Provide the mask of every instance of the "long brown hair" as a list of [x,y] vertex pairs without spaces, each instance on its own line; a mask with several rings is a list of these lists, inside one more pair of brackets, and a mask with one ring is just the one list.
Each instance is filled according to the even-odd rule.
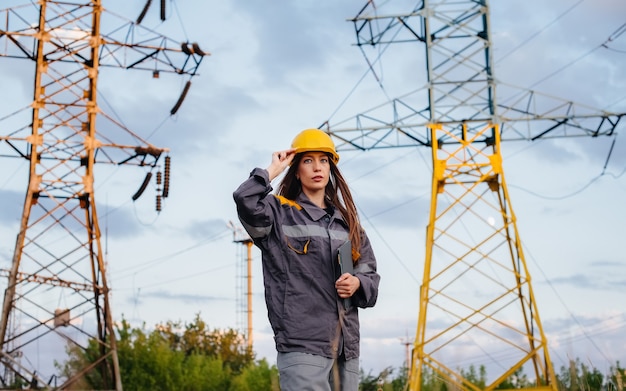
[[[334,161],[330,157],[330,179],[325,189],[325,197],[327,201],[339,210],[342,216],[347,223],[349,228],[349,236],[352,246],[352,258],[355,263],[360,257],[359,250],[361,246],[361,227],[357,211],[348,185]],[[300,181],[295,177],[303,154],[299,153],[294,158],[291,165],[279,185],[277,194],[285,197],[290,200],[295,200],[302,190]]]

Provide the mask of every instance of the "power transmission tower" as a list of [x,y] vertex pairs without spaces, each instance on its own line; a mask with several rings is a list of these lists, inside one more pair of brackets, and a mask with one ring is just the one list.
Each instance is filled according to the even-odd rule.
[[[25,383],[34,388],[66,389],[83,377],[100,378],[106,389],[122,390],[111,306],[111,296],[101,239],[94,187],[94,167],[98,164],[141,166],[151,171],[160,169],[159,160],[169,150],[152,145],[103,112],[97,102],[100,68],[108,67],[151,71],[156,78],[163,72],[193,77],[206,53],[195,44],[178,43],[138,24],[145,15],[149,2],[137,22],[124,20],[104,10],[101,0],[42,0],[0,11],[0,56],[30,60],[35,64],[33,102],[17,115],[29,114],[29,122],[10,129],[16,121],[9,122],[5,116],[0,123],[0,156],[17,157],[29,161],[29,178],[11,268],[2,272],[7,279],[0,325],[1,352],[0,361],[3,386],[13,387]],[[39,341],[44,346],[88,352],[93,361],[76,370],[72,379],[37,368]],[[165,178],[158,172],[157,210],[168,191],[169,157],[165,158]],[[171,112],[177,111],[190,85],[189,80]],[[110,30],[105,31],[105,22],[116,23]],[[148,177],[134,198],[140,196]]]
[[[253,313],[252,290],[252,255],[253,241],[242,228],[238,228],[230,221],[228,225],[233,232],[233,242],[239,245],[237,255],[238,269],[240,272],[237,276],[237,305],[238,311],[246,316],[246,320],[245,337],[248,349],[252,352],[253,346]],[[238,320],[241,327],[244,321]],[[241,250],[245,247],[245,255]],[[245,288],[242,286],[245,280]]]
[[[361,50],[372,47],[378,56],[394,43],[424,45],[427,82],[424,87],[356,116],[354,126],[325,124],[326,129],[335,139],[340,150],[362,150],[422,146],[432,149],[433,178],[423,280],[420,290],[418,323],[412,354],[409,384],[411,390],[420,390],[423,371],[428,370],[442,378],[450,388],[469,390],[492,390],[521,371],[532,374],[536,383],[533,388],[557,390],[556,379],[538,310],[502,167],[501,141],[577,136],[612,136],[622,115],[603,112],[531,91],[518,90],[514,101],[505,104],[497,100],[492,53],[488,0],[435,1],[421,0],[411,11],[389,15],[379,15],[373,1],[369,1],[353,20],[358,44]],[[478,368],[483,365],[497,371],[484,386],[472,383],[453,362],[462,356]],[[531,120],[534,126],[520,129],[518,125]],[[367,57],[370,68],[380,59]]]

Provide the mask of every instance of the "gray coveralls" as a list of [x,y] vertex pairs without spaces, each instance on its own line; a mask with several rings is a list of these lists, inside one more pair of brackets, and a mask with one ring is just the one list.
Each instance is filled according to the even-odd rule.
[[272,189],[267,171],[256,167],[249,177],[233,194],[239,217],[245,229],[262,252],[263,272],[266,302],[269,320],[274,333],[276,348],[279,353],[303,353],[333,359],[338,358],[355,363],[357,376],[360,338],[358,308],[373,307],[377,299],[380,276],[376,272],[376,261],[367,235],[363,232],[359,259],[354,268],[354,274],[360,281],[360,289],[351,297],[352,305],[347,311],[335,288],[335,282],[338,277],[337,254],[338,247],[348,240],[348,227],[336,207],[330,214],[313,203],[302,193],[293,201],[271,194]]

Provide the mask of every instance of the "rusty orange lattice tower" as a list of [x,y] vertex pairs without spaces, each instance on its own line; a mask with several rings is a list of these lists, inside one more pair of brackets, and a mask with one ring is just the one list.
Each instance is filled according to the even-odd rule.
[[[110,297],[94,188],[94,167],[98,164],[124,165],[131,164],[157,170],[168,149],[150,144],[101,110],[97,102],[100,68],[107,67],[147,70],[157,77],[164,72],[190,77],[195,75],[205,54],[196,44],[178,43],[139,25],[145,11],[137,22],[127,21],[107,12],[99,0],[40,1],[0,10],[0,60],[11,58],[30,60],[35,66],[33,100],[28,107],[14,115],[0,118],[0,155],[25,159],[29,165],[28,182],[11,267],[1,272],[6,279],[0,327],[1,350],[0,359],[2,388],[28,384],[34,388],[67,388],[82,376],[100,377],[107,389],[122,390],[118,363]],[[88,349],[94,362],[84,368],[77,368],[77,374],[69,379],[40,368],[43,364],[37,355],[38,342],[61,349]],[[169,156],[165,158],[165,178],[158,172],[157,178],[166,182],[159,185],[157,210],[162,197],[167,197]],[[189,81],[172,111],[176,112],[190,85]],[[17,124],[18,120],[26,119],[26,123]]]

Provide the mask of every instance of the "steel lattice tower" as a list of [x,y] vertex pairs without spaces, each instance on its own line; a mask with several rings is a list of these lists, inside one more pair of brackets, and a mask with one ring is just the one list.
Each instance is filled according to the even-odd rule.
[[[29,163],[29,178],[11,268],[2,272],[7,279],[0,328],[1,345],[0,360],[2,381],[6,387],[21,382],[36,388],[57,388],[52,380],[61,382],[58,388],[65,389],[82,376],[100,376],[108,389],[122,390],[118,361],[107,271],[103,253],[94,186],[94,165],[106,163],[116,165],[130,164],[158,170],[160,158],[167,153],[167,149],[153,146],[101,111],[97,101],[99,73],[101,67],[150,70],[156,78],[162,72],[195,76],[204,54],[196,44],[179,43],[138,25],[148,6],[137,22],[123,20],[104,11],[101,0],[40,1],[0,11],[0,57],[24,58],[36,63],[32,105],[24,110],[31,112],[30,123],[9,130],[4,117],[0,123],[0,156],[26,159]],[[97,345],[93,365],[82,369],[71,379],[43,373],[33,365],[37,362],[34,346],[38,342],[71,349],[87,349],[90,342]],[[118,24],[105,33],[101,22],[104,16]],[[167,169],[165,181],[156,197],[167,197]],[[177,110],[190,85],[189,80],[172,113]],[[166,155],[165,167],[170,163]],[[62,295],[63,307],[58,303]],[[163,179],[160,171],[156,178]]]
[[[353,20],[358,44],[362,51],[372,47],[378,56],[388,45],[417,43],[425,46],[427,82],[424,87],[354,117],[354,126],[325,124],[326,129],[335,139],[339,150],[356,150],[423,146],[432,149],[433,178],[422,286],[420,290],[418,322],[412,355],[409,383],[411,391],[422,388],[423,371],[428,370],[441,378],[452,389],[477,390],[482,389],[492,390],[522,370],[537,381],[533,388],[557,390],[556,380],[534,294],[502,168],[501,141],[577,136],[611,136],[623,114],[605,113],[531,91],[518,90],[509,104],[498,103],[490,35],[488,0],[434,1],[422,0],[410,12],[392,15],[381,15],[370,0]],[[454,367],[455,356],[464,354],[476,368],[496,362],[502,372],[490,375],[489,385],[474,384],[463,376],[462,369]],[[531,120],[533,125],[523,128],[518,126]],[[370,67],[378,60],[367,59]],[[499,83],[498,88],[511,88]]]

